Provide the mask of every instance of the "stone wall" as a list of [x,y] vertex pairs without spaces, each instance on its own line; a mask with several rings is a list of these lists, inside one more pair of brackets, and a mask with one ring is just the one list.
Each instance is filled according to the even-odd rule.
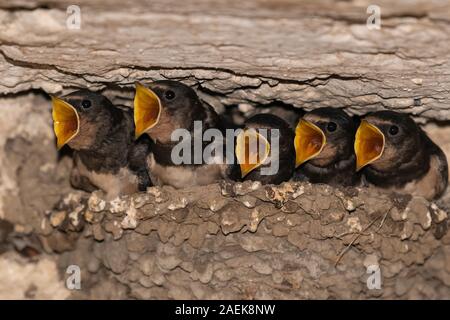
[[[251,109],[276,105],[307,110],[323,106],[344,107],[349,113],[359,115],[373,110],[390,109],[412,114],[448,154],[450,150],[449,121],[450,1],[377,1],[381,9],[381,30],[369,30],[366,25],[368,1],[221,0],[217,1],[138,0],[127,6],[121,1],[76,0],[81,10],[81,28],[73,31],[67,27],[67,8],[73,1],[59,0],[6,0],[0,3],[0,218],[13,224],[12,240],[5,247],[19,249],[21,258],[10,252],[0,255],[0,265],[29,270],[29,284],[21,283],[22,293],[8,290],[8,278],[0,279],[0,292],[10,292],[12,297],[135,298],[450,298],[449,237],[446,232],[450,193],[437,203],[429,203],[422,199],[381,194],[372,190],[352,189],[338,190],[323,186],[287,184],[280,187],[244,185],[212,185],[204,198],[204,188],[181,190],[151,188],[149,192],[119,199],[114,203],[102,202],[99,194],[88,195],[71,189],[68,180],[71,154],[57,154],[51,126],[49,94],[60,95],[82,86],[102,91],[118,104],[130,106],[134,83],[168,78],[182,81],[194,86],[202,97],[220,112],[235,104]],[[74,292],[61,289],[67,265],[78,264],[83,270],[83,290]],[[380,265],[383,284],[381,290],[369,290],[366,283],[370,265]],[[46,268],[52,280],[35,278]],[[40,284],[51,281],[48,292]],[[57,266],[61,279],[53,277]]]

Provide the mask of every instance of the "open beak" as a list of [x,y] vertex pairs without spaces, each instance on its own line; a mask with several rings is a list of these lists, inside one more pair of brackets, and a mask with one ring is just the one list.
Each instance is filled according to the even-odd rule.
[[57,138],[57,145],[58,149],[60,149],[77,135],[79,131],[80,123],[79,116],[76,110],[73,106],[61,99],[56,97],[52,97],[52,114],[54,127],[54,131]]
[[363,120],[360,125],[356,133],[355,140],[354,148],[357,160],[357,172],[365,166],[375,161],[380,158],[383,153],[385,145],[385,137],[383,133],[375,126],[364,120]]
[[249,129],[241,132],[237,137],[235,152],[241,171],[241,177],[243,178],[252,171],[263,164],[269,156],[270,152],[270,145],[267,139],[253,129]]
[[134,100],[134,111],[135,133],[135,137],[137,138],[147,131],[155,126],[158,122],[160,118],[162,108],[160,100],[158,96],[150,89],[136,82],[136,92]]
[[312,123],[306,120],[301,119],[298,124],[295,131],[295,136],[294,143],[296,154],[296,167],[300,166],[303,163],[317,156],[323,149],[326,143],[326,137],[323,131],[319,127]]

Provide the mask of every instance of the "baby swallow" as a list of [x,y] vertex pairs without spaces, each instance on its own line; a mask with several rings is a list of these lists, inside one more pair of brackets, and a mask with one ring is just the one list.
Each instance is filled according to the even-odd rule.
[[[201,101],[194,90],[190,87],[179,82],[163,80],[154,82],[147,87],[136,83],[136,92],[134,100],[134,117],[136,128],[136,138],[145,133],[153,140],[152,151],[147,161],[149,171],[152,182],[157,185],[170,185],[176,188],[181,188],[198,185],[206,185],[217,181],[223,178],[227,167],[221,163],[206,163],[203,156],[203,152],[208,142],[202,143],[203,132],[208,129],[222,130],[218,115],[211,106]],[[187,133],[187,141],[192,148],[192,152],[185,162],[180,163],[172,158],[172,152],[179,144],[179,140],[173,141],[171,137],[177,128],[182,130],[177,132]],[[195,125],[201,126],[200,132],[195,129]]]
[[145,191],[150,184],[150,179],[147,172],[145,159],[149,152],[149,144],[142,141],[136,142],[134,138],[134,128],[131,108],[129,112],[116,107],[103,95],[86,90],[80,90],[60,98],[52,97],[54,131],[56,135],[58,149],[67,144],[74,152],[74,165],[71,175],[71,183],[76,188],[91,192],[97,189],[103,190],[106,194],[108,199],[112,199],[120,195],[133,193],[139,191]]
[[342,110],[329,107],[324,108],[319,108],[305,114],[299,121],[296,127],[295,134],[296,165],[297,169],[293,180],[306,181],[314,183],[324,183],[336,186],[338,185],[349,186],[355,185],[358,181],[358,176],[355,171],[356,165],[356,158],[353,151],[354,137],[356,126],[353,119]]
[[440,197],[446,189],[448,178],[448,166],[446,157],[443,152],[408,115],[389,111],[382,111],[372,113],[363,119],[356,134],[354,147],[357,159],[357,170],[362,170],[364,178],[368,183],[383,188],[387,188],[398,192],[421,196],[430,200]]
[[295,164],[294,133],[287,123],[279,117],[269,114],[258,114],[245,121],[245,125],[243,129],[236,137],[235,148],[236,164],[233,165],[228,177],[234,180],[246,180],[259,181],[263,184],[279,184],[291,178],[295,168]]

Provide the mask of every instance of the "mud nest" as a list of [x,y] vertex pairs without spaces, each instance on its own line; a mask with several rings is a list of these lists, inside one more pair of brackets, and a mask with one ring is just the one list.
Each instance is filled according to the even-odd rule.
[[[450,298],[450,237],[447,231],[447,213],[436,205],[425,200],[402,195],[377,193],[373,190],[354,188],[338,190],[325,185],[286,183],[279,186],[263,186],[256,182],[234,183],[224,182],[206,187],[200,187],[187,190],[176,190],[170,187],[151,187],[147,192],[106,202],[99,191],[90,195],[79,192],[71,193],[42,219],[39,235],[45,251],[61,253],[58,263],[63,273],[69,265],[78,265],[82,271],[82,290],[72,293],[73,298],[101,297],[105,298],[172,299],[238,299],[385,298]],[[381,287],[374,288],[367,284],[374,266],[380,270]]]
[[[422,123],[429,122],[425,129],[450,158],[449,64],[450,4],[416,0],[406,4],[383,0],[378,3],[382,10],[382,30],[369,30],[366,26],[368,1],[246,1],[228,0],[214,1],[134,1],[131,7],[120,1],[79,0],[82,16],[81,30],[67,30],[67,8],[73,1],[11,0],[0,2],[0,68],[2,72],[0,106],[0,223],[0,269],[15,272],[0,274],[0,295],[20,289],[15,298],[369,298],[450,298],[450,235],[446,232],[450,190],[439,203],[366,189],[334,189],[324,185],[294,184],[287,183],[276,187],[249,183],[216,185],[192,189],[151,188],[145,193],[106,202],[98,192],[91,195],[75,191],[69,185],[70,158],[57,153],[51,125],[50,103],[45,93],[59,95],[80,87],[101,90],[117,104],[130,107],[134,82],[166,79],[180,80],[194,87],[219,113],[232,106],[273,108],[277,104],[306,111],[323,106],[342,107],[353,116],[384,109],[409,113]],[[69,265],[78,265],[81,271],[81,290],[67,290],[64,283]],[[381,276],[380,289],[368,287],[374,265]],[[11,246],[23,256],[13,256]]]

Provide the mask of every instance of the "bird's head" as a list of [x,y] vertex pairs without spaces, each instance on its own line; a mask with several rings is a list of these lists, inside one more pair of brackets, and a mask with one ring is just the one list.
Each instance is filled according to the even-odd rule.
[[[237,136],[235,148],[235,152],[240,168],[242,179],[258,180],[264,183],[280,183],[289,179],[294,169],[295,157],[293,142],[293,132],[285,121],[278,117],[271,114],[258,114],[246,120],[244,130]],[[260,168],[278,168],[272,172],[274,173],[265,175],[261,172]],[[267,170],[268,174],[273,171]]]
[[103,133],[107,132],[111,125],[111,110],[113,107],[112,103],[103,95],[85,89],[73,92],[61,98],[56,97],[52,97],[52,112],[54,131],[57,138],[57,147],[60,148],[67,144],[72,148],[76,150],[89,149],[93,147]]
[[354,147],[355,152],[357,159],[357,170],[361,169],[365,166],[370,165],[380,171],[388,171],[397,167],[407,159],[412,157],[413,153],[418,152],[420,140],[420,130],[415,122],[408,115],[390,111],[379,111],[366,116],[362,121],[356,133]]

